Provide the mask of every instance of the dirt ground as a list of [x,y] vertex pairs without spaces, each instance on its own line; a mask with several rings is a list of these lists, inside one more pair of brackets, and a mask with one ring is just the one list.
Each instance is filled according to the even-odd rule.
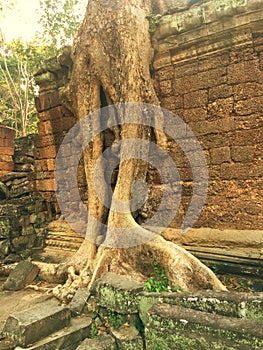
[[33,304],[42,300],[46,298],[45,294],[29,289],[18,291],[3,291],[2,286],[6,278],[0,278],[0,332],[7,318],[12,312],[21,310],[31,306]]

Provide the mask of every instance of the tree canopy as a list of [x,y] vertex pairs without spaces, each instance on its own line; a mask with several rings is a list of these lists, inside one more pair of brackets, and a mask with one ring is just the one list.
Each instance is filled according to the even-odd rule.
[[[63,45],[71,44],[74,36],[80,24],[83,14],[85,5],[83,0],[40,0],[40,17],[39,21],[42,29],[35,33],[34,38],[28,42],[21,38],[14,38],[10,43],[6,39],[4,33],[1,32],[1,39],[0,48],[1,52],[0,63],[0,122],[4,122],[6,125],[15,129],[17,136],[24,136],[29,133],[33,133],[37,131],[37,114],[34,105],[34,97],[37,93],[37,87],[34,81],[34,72],[43,60],[56,56]],[[4,1],[0,0],[0,17],[5,17],[8,13],[8,9],[14,9],[16,3],[11,0]]]

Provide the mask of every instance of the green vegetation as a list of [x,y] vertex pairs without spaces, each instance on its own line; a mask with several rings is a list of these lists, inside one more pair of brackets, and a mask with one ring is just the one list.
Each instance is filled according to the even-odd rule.
[[[34,80],[34,73],[41,63],[46,59],[56,56],[59,52],[61,47],[72,43],[73,38],[79,26],[83,16],[84,0],[40,0],[40,22],[42,30],[36,34],[33,40],[29,42],[25,42],[22,38],[17,38],[8,43],[0,28],[0,122],[16,130],[16,136],[24,136],[28,134],[37,132],[37,126],[38,120],[34,100],[38,90]],[[6,10],[14,7],[13,0],[8,0],[4,2],[0,0],[0,17],[6,17]]]
[[67,45],[71,44],[74,36],[78,29],[83,18],[84,10],[84,0],[40,0],[41,15],[40,20],[43,29],[41,33],[39,33],[39,39],[43,41],[44,45],[47,45],[53,48],[55,53],[57,48]]
[[158,26],[160,25],[160,19],[161,15],[157,14],[157,15],[152,12],[146,16],[146,18],[149,22],[149,33],[153,34]]
[[90,333],[90,337],[93,339],[96,338],[98,331],[96,326],[94,322],[94,320],[91,325]]
[[119,328],[124,322],[124,316],[116,312],[109,309],[107,311],[107,318],[109,325],[115,329],[115,330]]
[[150,277],[148,277],[147,281],[144,283],[146,288],[147,292],[168,292],[169,290],[169,281],[166,275],[164,268],[159,268],[161,267],[157,264],[154,264],[154,270]]
[[166,277],[165,269],[160,267],[159,264],[154,264],[154,269],[152,274],[151,275],[144,284],[147,292],[183,292],[183,290],[179,287],[175,286],[171,288],[169,284],[169,280],[167,276]]

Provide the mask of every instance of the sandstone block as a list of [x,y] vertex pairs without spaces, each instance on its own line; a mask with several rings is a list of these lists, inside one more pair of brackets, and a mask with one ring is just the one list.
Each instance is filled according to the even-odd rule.
[[99,304],[101,306],[109,308],[121,314],[136,313],[138,310],[138,301],[136,295],[144,289],[144,285],[128,278],[123,276],[118,275],[114,273],[104,273],[101,278],[96,281],[92,287],[91,294],[95,293]]
[[208,95],[207,91],[203,90],[199,90],[201,91],[197,91],[189,93],[184,95],[184,107],[187,108],[203,107],[207,105],[208,99]]
[[21,261],[23,262],[19,263],[9,276],[4,285],[4,289],[9,290],[18,290],[22,289],[28,284],[34,281],[39,271],[39,268],[35,265],[28,261]]
[[115,342],[114,338],[109,335],[106,335],[102,334],[100,335],[94,339],[85,339],[79,346],[76,350],[99,350],[97,349],[104,350],[117,350],[117,346]]
[[3,330],[3,334],[6,338],[15,340],[17,344],[23,347],[26,347],[30,344],[32,344],[58,330],[69,325],[70,319],[70,313],[69,309],[60,306],[56,300],[52,299],[51,300],[39,303],[28,309],[16,312],[10,315],[5,324]]
[[229,162],[231,161],[230,152],[230,148],[228,147],[222,147],[218,148],[214,148],[210,150],[211,163],[214,164],[220,164],[225,162]]

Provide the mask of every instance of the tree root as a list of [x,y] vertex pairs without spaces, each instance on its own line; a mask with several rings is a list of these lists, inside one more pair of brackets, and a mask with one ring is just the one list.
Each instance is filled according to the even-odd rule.
[[[90,288],[94,281],[107,271],[114,272],[121,275],[127,276],[135,280],[142,282],[146,281],[153,271],[153,267],[156,263],[163,267],[168,278],[171,287],[178,287],[184,290],[193,292],[204,289],[219,291],[227,290],[211,270],[191,254],[184,249],[169,241],[160,236],[155,236],[155,238],[139,246],[126,249],[112,249],[100,247],[96,255],[96,259],[92,261],[87,261],[86,266],[80,273],[76,273],[75,265],[71,265],[68,269],[68,278],[64,285],[60,284],[53,289],[54,296],[64,302],[69,302],[72,298],[79,287],[85,287]],[[141,231],[146,231],[142,227]]]

